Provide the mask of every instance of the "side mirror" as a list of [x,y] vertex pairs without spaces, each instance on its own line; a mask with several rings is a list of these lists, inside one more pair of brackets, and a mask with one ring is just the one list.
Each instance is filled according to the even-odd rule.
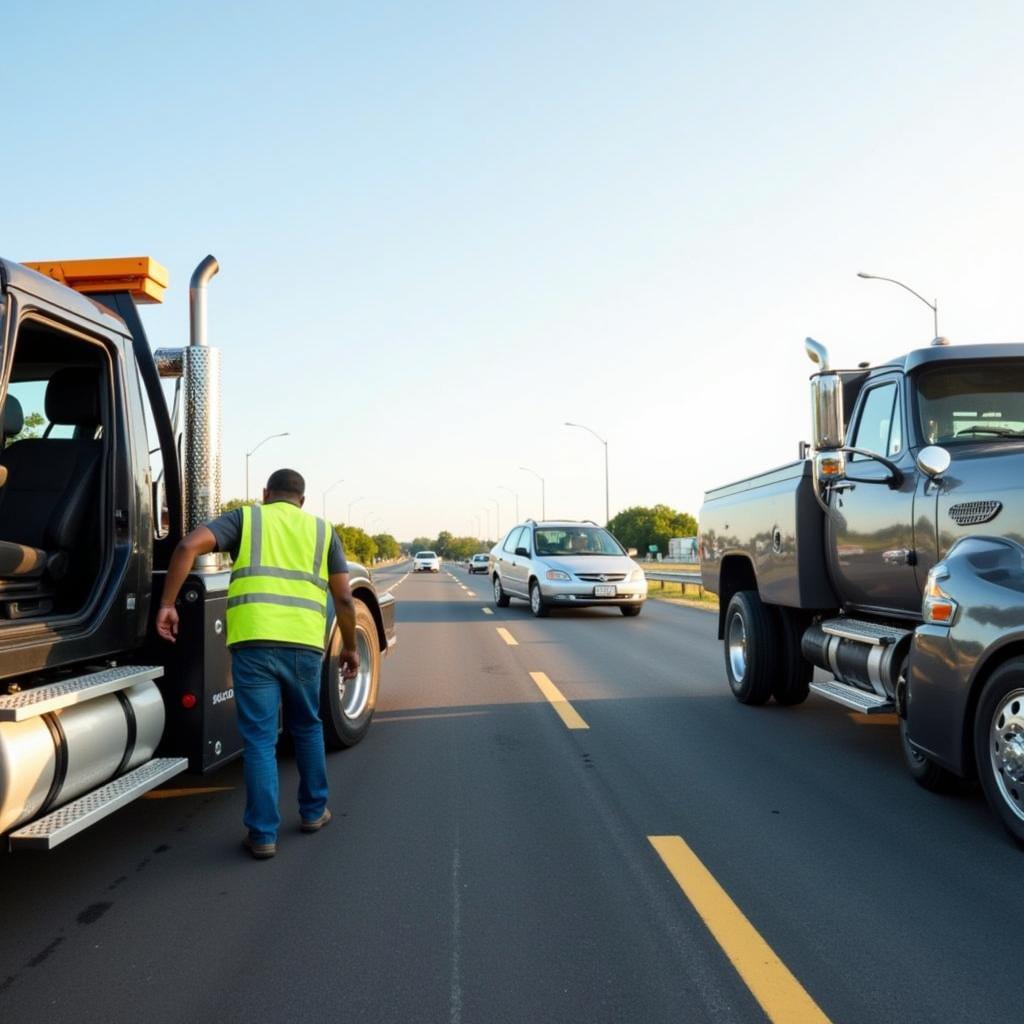
[[924,473],[934,481],[946,473],[951,464],[951,456],[948,450],[940,446],[930,445],[921,449],[916,458],[915,462],[920,471]]
[[812,420],[813,447],[820,451],[834,450],[842,447],[844,442],[843,433],[844,410],[842,381],[838,374],[830,372],[823,372],[811,378]]
[[529,557],[530,555],[529,549],[525,547],[520,546],[515,549],[515,555],[522,557]]

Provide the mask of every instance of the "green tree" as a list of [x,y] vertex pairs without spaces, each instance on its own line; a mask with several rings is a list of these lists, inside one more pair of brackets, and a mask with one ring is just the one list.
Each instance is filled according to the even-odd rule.
[[254,505],[260,503],[254,499],[231,498],[221,503],[220,510],[220,514],[248,505]]
[[408,546],[410,553],[415,553],[424,550],[430,550],[434,549],[435,541],[427,537],[416,537]]
[[335,529],[341,541],[347,557],[357,562],[370,565],[377,554],[377,546],[375,541],[361,528],[339,524]]
[[688,513],[677,511],[664,504],[658,504],[652,507],[636,506],[620,511],[609,523],[609,529],[626,548],[636,548],[639,553],[647,554],[650,545],[656,545],[659,551],[666,552],[669,538],[692,536],[697,534],[697,520]]
[[455,538],[448,530],[442,530],[433,545],[434,549],[441,558],[448,558],[455,557],[451,554],[450,547]]
[[449,545],[449,557],[456,560],[460,560],[467,559],[476,553],[485,550],[485,547],[479,539],[471,537],[457,537],[452,539]]
[[5,439],[4,443],[4,447],[8,446],[17,440],[20,440],[40,437],[46,421],[43,415],[38,412],[31,412],[24,417],[22,429],[17,435]]
[[398,558],[401,552],[400,546],[395,538],[391,534],[382,533],[372,537],[377,547],[377,553],[376,557],[383,559],[391,559]]

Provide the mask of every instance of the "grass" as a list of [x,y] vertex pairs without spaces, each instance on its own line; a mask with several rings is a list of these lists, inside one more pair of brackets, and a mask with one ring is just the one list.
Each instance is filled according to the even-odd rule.
[[[648,580],[648,597],[651,599],[704,608],[708,610],[717,610],[719,606],[718,597],[707,592],[700,585]],[[650,562],[640,563],[644,569],[655,572],[699,572],[699,564],[692,563]]]

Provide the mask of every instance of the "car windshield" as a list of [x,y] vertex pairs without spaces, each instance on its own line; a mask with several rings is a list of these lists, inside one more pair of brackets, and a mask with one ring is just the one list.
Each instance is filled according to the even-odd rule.
[[535,530],[535,547],[538,556],[564,555],[568,556],[583,555],[623,555],[624,551],[615,539],[604,529],[592,526],[567,526],[559,527],[539,528]]
[[958,362],[935,366],[921,372],[917,380],[917,408],[922,435],[928,444],[945,444],[956,441],[1008,438],[1024,438],[1024,360],[990,361],[974,364]]
[[416,554],[415,558],[426,559],[432,559],[437,557],[435,552],[429,551],[424,551]]
[[488,555],[484,554],[478,554],[473,556],[473,561],[480,562],[488,560]]

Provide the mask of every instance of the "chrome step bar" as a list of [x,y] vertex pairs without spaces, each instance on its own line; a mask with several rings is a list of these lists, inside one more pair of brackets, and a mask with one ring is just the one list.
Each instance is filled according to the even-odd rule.
[[869,621],[843,617],[838,617],[821,622],[821,629],[826,634],[871,645],[889,646],[897,643],[910,634],[910,630]]
[[810,690],[831,701],[865,714],[877,714],[895,712],[896,708],[892,701],[841,682],[833,680],[819,682],[813,680],[809,685]]
[[189,762],[184,758],[156,758],[9,834],[8,841],[10,849],[49,850],[186,769]]
[[16,722],[35,717],[97,697],[125,689],[137,683],[158,678],[163,675],[163,668],[159,666],[131,666],[109,668],[0,697],[0,722],[7,721]]

